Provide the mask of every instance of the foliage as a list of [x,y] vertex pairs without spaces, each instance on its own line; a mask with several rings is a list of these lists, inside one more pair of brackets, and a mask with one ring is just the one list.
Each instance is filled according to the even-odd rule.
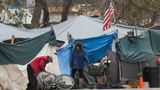
[[22,8],[23,9],[18,9],[13,12],[11,11],[8,12],[8,16],[10,20],[14,22],[18,27],[22,25],[23,23],[23,21],[22,21],[24,17],[26,17],[28,15],[26,10]]
[[154,25],[157,21],[160,14],[160,4],[159,0],[113,0],[115,8],[116,8],[116,21],[119,23],[124,23],[124,24],[140,26],[145,27],[150,27]]
[[5,0],[6,4],[11,5],[13,4],[13,0]]
[[17,0],[16,4],[17,3],[19,3],[19,6],[17,7],[20,7],[15,10],[11,10],[10,7],[11,9],[11,5],[12,7],[15,2],[12,0],[1,0],[0,2],[0,4],[1,2],[0,11],[4,10],[4,11],[7,15],[10,20],[8,20],[14,22],[17,26],[21,26],[23,23],[22,24],[23,17],[27,16],[27,11],[20,6],[24,6],[26,0]]

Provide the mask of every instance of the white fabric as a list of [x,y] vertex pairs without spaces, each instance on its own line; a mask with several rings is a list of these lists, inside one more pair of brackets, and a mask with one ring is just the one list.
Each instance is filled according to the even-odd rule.
[[78,16],[80,17],[76,17],[65,22],[61,23],[57,25],[54,25],[54,29],[55,31],[56,37],[58,40],[67,41],[67,32],[70,32],[73,37],[77,39],[78,38],[87,38],[100,35],[104,34],[101,28],[102,26],[102,24],[94,21],[91,18],[83,16]]
[[[80,38],[81,39],[93,37],[105,34],[108,34],[116,30],[118,30],[119,34],[119,38],[124,37],[127,33],[129,31],[135,30],[135,27],[127,26],[119,24],[116,24],[116,26],[112,25],[113,26],[109,29],[105,31],[102,31],[103,23],[103,21],[99,19],[87,17],[88,16],[79,16],[70,19],[62,23],[55,25],[53,25],[53,27],[57,40],[61,40],[67,42],[67,32],[70,32],[73,37],[73,38],[78,39]],[[5,40],[11,39],[11,36],[14,35],[19,38],[32,38],[40,35],[47,32],[52,29],[50,27],[44,28],[34,29],[30,29],[18,28],[11,26],[3,24],[0,23],[0,42],[4,41]],[[137,28],[139,34],[147,29],[144,28]]]
[[[48,63],[46,67],[46,71],[53,73],[57,75],[60,75],[60,71],[57,57],[54,53],[56,52],[56,47],[54,46],[49,45],[49,43],[47,43],[42,49],[35,57],[34,59],[37,57],[41,56],[48,55],[53,57],[53,62],[52,63]],[[23,71],[23,74],[26,75],[26,69],[27,65],[23,65],[22,67],[22,65],[18,65],[20,70]]]
[[[70,32],[73,38],[78,39],[82,39],[89,38],[102,35],[105,34],[109,34],[116,31],[117,29],[118,31],[118,37],[121,38],[128,34],[126,33],[129,31],[135,30],[135,28],[136,27],[127,26],[119,24],[116,24],[116,26],[112,24],[111,28],[105,31],[103,31],[103,20],[98,19],[94,18],[92,18],[85,16],[79,16],[68,20],[64,22],[53,26],[56,36],[57,40],[61,40],[67,42],[67,32]],[[145,28],[136,28],[138,31],[137,30],[138,36],[142,32],[146,30]]]
[[13,35],[17,38],[33,38],[47,32],[50,30],[51,30],[50,27],[45,28],[41,29],[33,29],[29,30],[31,29],[18,28],[11,26],[3,24],[0,23],[0,28],[1,26],[0,31],[0,42],[4,41],[5,40],[11,39],[12,35]]
[[0,90],[25,90],[26,88],[27,82],[28,84],[27,77],[24,77],[23,75],[16,65],[0,65],[0,74],[1,72],[0,77],[0,86],[1,84]]
[[49,43],[47,43],[38,54],[36,57],[47,55],[52,56],[53,60],[53,62],[48,64],[47,63],[46,70],[47,71],[48,71],[57,75],[60,75],[60,71],[57,57],[54,53],[56,53],[56,47],[49,45]]
[[[116,30],[118,30],[119,34],[119,38],[124,37],[127,33],[129,31],[135,30],[135,28],[136,27],[127,26],[119,24],[116,24],[116,26],[112,25],[113,26],[109,29],[105,31],[102,31],[103,23],[103,21],[99,19],[87,17],[88,16],[79,16],[70,19],[62,23],[55,25],[53,25],[53,27],[57,40],[61,40],[67,42],[67,32],[70,32],[73,37],[73,38],[78,39],[80,38],[81,39],[93,37],[105,34],[108,34]],[[19,38],[32,38],[40,35],[47,32],[52,29],[50,27],[44,28],[34,29],[30,29],[18,28],[11,26],[3,24],[0,23],[0,42],[4,41],[5,40],[11,39],[11,36],[14,35]],[[138,34],[139,34],[147,29],[144,28],[136,28],[138,30]]]

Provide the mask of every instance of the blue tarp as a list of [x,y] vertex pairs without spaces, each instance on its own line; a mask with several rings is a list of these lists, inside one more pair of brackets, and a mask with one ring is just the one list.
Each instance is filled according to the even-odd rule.
[[109,35],[104,35],[96,37],[86,39],[82,39],[74,40],[74,42],[69,43],[66,47],[62,48],[57,51],[58,61],[59,59],[59,65],[61,73],[62,74],[66,74],[70,75],[70,70],[71,72],[69,64],[70,53],[73,48],[73,43],[76,42],[81,42],[83,44],[83,48],[86,52],[89,59],[89,64],[94,62],[94,61],[102,58],[106,55],[106,51],[108,50],[112,50],[112,42],[115,37],[116,37],[116,33],[113,33]]

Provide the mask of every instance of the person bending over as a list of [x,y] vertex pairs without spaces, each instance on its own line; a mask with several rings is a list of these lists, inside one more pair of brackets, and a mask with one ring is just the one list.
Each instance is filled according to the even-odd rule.
[[32,61],[30,61],[32,62],[27,65],[27,71],[29,83],[28,82],[27,89],[25,90],[37,90],[37,81],[36,76],[42,71],[47,72],[45,70],[46,64],[49,64],[47,63],[52,62],[52,57],[50,56],[41,56],[36,58]]

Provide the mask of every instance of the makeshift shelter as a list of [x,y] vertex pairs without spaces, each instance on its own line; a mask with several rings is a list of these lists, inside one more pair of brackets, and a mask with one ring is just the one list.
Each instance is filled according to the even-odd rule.
[[[148,32],[147,31],[144,35],[129,37],[127,36],[120,39],[118,44],[117,46],[118,50],[117,50],[120,56],[120,59],[124,61],[133,62],[145,61],[145,60],[149,59],[153,59],[155,56],[154,51],[153,53],[152,47],[150,41],[150,36]],[[143,49],[142,47],[143,45]]]
[[160,53],[160,45],[158,37],[159,39],[160,37],[160,31],[157,31],[150,30],[146,31],[144,34],[137,36],[130,37],[128,36],[124,37],[119,40],[119,43],[117,43],[117,48],[118,48],[117,50],[120,56],[120,59],[124,61],[133,62],[146,61],[144,60],[150,59],[154,59],[156,55],[159,55]]
[[[123,68],[121,69],[122,75],[122,77],[126,77],[120,79],[124,81],[130,80],[134,80],[139,79],[139,77],[143,75],[144,80],[147,82],[149,82],[149,86],[152,87],[160,87],[159,81],[160,83],[159,75],[160,75],[158,63],[155,59],[156,56],[160,54],[160,45],[158,37],[159,39],[160,37],[160,31],[158,30],[148,30],[143,33],[143,34],[136,36],[126,36],[120,39],[118,43],[117,44],[117,51],[121,61],[124,61],[120,63],[122,68],[124,66],[128,68]],[[134,69],[134,73],[133,71]]]
[[[115,31],[118,30],[118,38],[121,38],[125,36],[126,34],[127,36],[127,32],[132,31],[136,29],[136,27],[133,27],[120,24],[115,24],[117,25],[112,24],[112,27],[109,29],[105,31],[102,30],[103,24],[103,20],[97,19],[99,18],[95,18],[84,16],[77,16],[79,17],[75,17],[59,24],[53,26],[57,40],[65,41],[65,42],[69,41],[67,39],[67,32],[71,33],[72,37],[76,39],[82,39],[94,37],[106,34],[109,34],[113,32],[117,32]],[[140,35],[142,31],[143,33],[145,29],[146,30],[147,29],[142,28],[138,28],[137,34]]]
[[[77,40],[81,39],[82,40],[87,38],[91,38],[103,36],[104,34],[108,35],[112,33],[112,32],[116,32],[117,34],[118,42],[119,40],[119,39],[124,37],[126,36],[128,32],[134,32],[134,36],[137,36],[145,33],[148,29],[146,28],[142,28],[130,26],[118,24],[112,24],[111,28],[105,31],[102,31],[103,24],[103,20],[100,20],[100,19],[83,16],[79,16],[71,19],[59,24],[55,25],[54,26],[55,33],[57,38],[57,40],[61,40],[66,42],[67,45],[68,41],[67,34],[69,32],[72,36],[73,38]],[[121,76],[119,76],[123,79],[139,79],[137,78],[139,71],[139,63],[133,63],[121,61],[120,64],[119,71],[116,67],[117,71],[114,72],[116,72],[120,71]],[[58,53],[61,57],[63,54],[67,56],[68,54],[69,56],[69,52],[67,52],[68,48],[70,48],[69,44],[68,46],[65,47],[59,50]],[[156,64],[155,60],[153,60],[147,59],[142,66],[155,66]],[[67,63],[63,58],[63,60],[59,60],[59,64],[61,69],[62,69],[61,66],[68,65],[68,61]],[[113,41],[112,48],[113,51],[116,51],[115,45],[116,41]],[[61,73],[65,73],[68,74],[69,72],[64,71],[66,70],[61,70]],[[118,74],[111,78],[119,77],[117,76],[119,75],[118,73],[114,73],[114,74]],[[59,53],[62,50],[67,51],[62,54],[63,53]],[[112,67],[109,69],[112,70],[116,68]],[[118,62],[114,62],[113,65],[117,65],[119,64],[114,64]],[[136,72],[131,74],[130,71],[134,72]],[[112,65],[112,62],[111,64]]]
[[[4,74],[1,74],[0,83],[4,89],[21,90],[26,88],[28,80],[27,81],[26,64],[28,63],[32,60],[38,56],[47,55],[49,55],[53,57],[54,58],[54,62],[51,64],[47,65],[46,69],[51,72],[55,74],[60,74],[58,62],[54,53],[56,52],[56,48],[55,46],[56,42],[56,38],[54,34],[54,32],[50,27],[41,29],[27,30],[28,29],[18,28],[2,24],[0,24],[1,29],[0,30],[0,52],[1,50],[0,57],[0,65],[1,71],[0,73],[2,73]],[[13,35],[17,38],[22,38],[25,40],[15,43],[15,45],[12,45],[8,43],[3,43],[3,41],[11,39],[12,35]],[[13,76],[9,75],[12,73]],[[14,71],[15,72],[17,73],[14,74]],[[18,66],[16,65],[19,64]]]
[[51,30],[50,27],[46,28],[38,29],[33,29],[29,30],[31,29],[18,28],[11,26],[3,24],[0,23],[0,28],[1,26],[0,33],[0,42],[4,42],[3,41],[11,39],[12,34],[13,35],[17,38],[33,38],[40,35],[45,33]]
[[57,52],[59,63],[60,70],[62,74],[69,74],[70,76],[70,65],[69,67],[70,63],[69,65],[70,59],[69,61],[70,57],[70,53],[73,49],[74,45],[73,44],[74,42],[78,42],[82,43],[84,51],[87,53],[89,60],[88,62],[90,63],[88,64],[92,63],[97,60],[102,58],[102,57],[106,56],[106,51],[109,50],[111,51],[112,47],[112,42],[114,38],[117,35],[114,33],[110,35],[104,35],[97,37],[90,38],[86,39],[82,39],[76,40],[75,41],[70,43],[65,47],[61,49],[60,48]]
[[[53,25],[54,31],[55,31],[56,39],[62,41],[66,42],[67,45],[68,41],[67,34],[69,32],[72,36],[73,38],[78,39],[84,39],[94,37],[100,36],[106,34],[111,34],[113,32],[117,32],[118,38],[119,39],[127,35],[127,32],[132,31],[136,34],[134,35],[139,35],[145,31],[149,29],[143,28],[134,27],[120,24],[112,24],[112,27],[105,31],[102,30],[103,24],[103,20],[98,19],[100,18],[95,18],[84,16],[77,16],[79,17],[75,17],[59,24]],[[115,41],[112,46],[113,46],[112,50],[115,51],[116,51],[115,48]],[[138,29],[137,30],[137,31],[134,30]]]

